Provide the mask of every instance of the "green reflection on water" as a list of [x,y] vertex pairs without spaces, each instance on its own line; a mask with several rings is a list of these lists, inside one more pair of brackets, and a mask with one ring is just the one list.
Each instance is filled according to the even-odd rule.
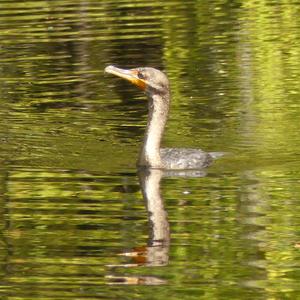
[[[1,276],[0,295],[12,299],[60,299],[64,298],[153,299],[200,299],[297,299],[299,295],[299,248],[299,204],[299,83],[300,73],[299,4],[294,1],[275,2],[271,1],[183,1],[117,1],[119,2],[53,1],[0,2],[0,149],[1,176],[0,199],[1,227],[0,244]],[[224,151],[230,153],[211,168],[206,178],[164,178],[161,183],[162,195],[170,224],[171,236],[168,264],[163,267],[147,267],[144,261],[149,253],[149,222],[135,172],[135,163],[146,120],[146,103],[143,94],[118,79],[104,76],[103,69],[108,64],[130,67],[149,65],[166,70],[171,82],[173,101],[164,144],[171,146],[200,147],[212,151]]]
[[[81,171],[75,172],[61,170],[53,171],[40,169],[30,170],[17,168],[7,173],[2,183],[2,206],[3,210],[1,245],[2,264],[12,271],[2,273],[8,284],[22,290],[21,297],[35,297],[35,291],[49,297],[57,297],[58,290],[63,290],[65,295],[80,296],[79,287],[84,287],[84,295],[95,296],[100,288],[110,294],[109,285],[119,283],[129,285],[152,283],[168,285],[168,289],[157,289],[157,298],[179,292],[187,299],[204,293],[214,298],[220,293],[234,295],[238,293],[246,298],[253,294],[257,297],[283,293],[282,289],[297,291],[298,283],[295,271],[299,254],[294,245],[298,237],[297,223],[299,187],[291,188],[291,183],[299,180],[299,172],[296,180],[294,172],[267,170],[245,173],[238,176],[231,173],[220,175],[212,174],[204,178],[164,178],[161,183],[162,194],[171,228],[170,264],[164,267],[143,267],[142,253],[149,237],[146,213],[135,174],[124,174],[109,176]],[[151,292],[142,288],[137,290],[139,294],[150,298]],[[126,256],[121,253],[139,251],[141,256]],[[3,290],[7,288],[7,284],[2,284]]]

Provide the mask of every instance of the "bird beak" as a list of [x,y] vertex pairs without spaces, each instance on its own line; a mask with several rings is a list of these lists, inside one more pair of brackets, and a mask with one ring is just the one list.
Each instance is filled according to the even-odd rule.
[[112,66],[108,66],[105,68],[105,72],[108,73],[115,75],[128,81],[140,88],[140,89],[145,90],[146,88],[146,84],[145,80],[138,78],[138,72],[136,69],[132,69],[126,70],[127,69],[122,69]]

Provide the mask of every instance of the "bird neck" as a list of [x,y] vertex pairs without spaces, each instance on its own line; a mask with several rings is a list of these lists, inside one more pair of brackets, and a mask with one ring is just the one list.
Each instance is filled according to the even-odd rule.
[[169,107],[169,93],[163,96],[159,95],[153,95],[149,96],[148,115],[147,127],[146,130],[138,164],[141,166],[145,166],[155,168],[162,168],[163,166],[161,159],[160,152],[160,146],[162,138],[168,115]]

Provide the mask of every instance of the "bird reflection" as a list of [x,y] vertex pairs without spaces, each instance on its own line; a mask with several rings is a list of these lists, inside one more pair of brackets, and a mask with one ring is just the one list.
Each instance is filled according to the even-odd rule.
[[150,232],[147,250],[145,253],[145,264],[152,266],[162,266],[167,264],[169,257],[170,231],[169,224],[166,211],[164,207],[164,203],[161,194],[160,189],[160,185],[161,179],[163,175],[163,171],[159,169],[144,169],[139,171],[139,178],[142,191],[143,197],[145,201],[148,214],[149,223],[150,227]]
[[[150,230],[148,244],[145,246],[133,248],[130,252],[122,253],[119,255],[131,257],[134,262],[130,264],[118,265],[110,265],[110,267],[129,267],[146,266],[151,267],[164,266],[168,264],[169,260],[170,231],[168,219],[160,189],[160,183],[163,176],[163,171],[159,169],[142,169],[138,171],[139,180],[148,215],[149,224]],[[114,276],[110,275],[106,277],[110,284],[138,284],[151,285],[166,284],[165,280],[151,276],[152,277],[142,276],[135,276],[131,277],[123,276]]]

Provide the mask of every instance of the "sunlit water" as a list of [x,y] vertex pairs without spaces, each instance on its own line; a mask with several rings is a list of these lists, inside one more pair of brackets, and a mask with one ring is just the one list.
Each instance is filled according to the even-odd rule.
[[[300,299],[300,218],[300,154],[299,120],[300,116],[300,5],[295,1],[246,1],[239,3],[232,1],[116,1],[56,1],[0,1],[0,280],[0,299],[272,299]],[[109,63],[122,67],[151,66],[165,70],[169,76],[172,89],[172,108],[163,144],[167,146],[200,147],[209,151],[224,151],[226,155],[203,173],[184,176],[154,172],[138,175],[135,164],[146,122],[146,101],[144,95],[126,82],[102,72]]]

